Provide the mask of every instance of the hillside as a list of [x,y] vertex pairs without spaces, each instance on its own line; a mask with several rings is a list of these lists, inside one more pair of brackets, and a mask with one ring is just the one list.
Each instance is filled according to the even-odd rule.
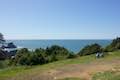
[[[1,69],[0,72],[0,80],[99,80],[113,80],[114,77],[118,80],[120,79],[120,51],[114,51],[116,52],[111,52],[103,58],[99,59],[97,59],[96,60],[95,55],[93,55],[81,57],[74,59],[70,59],[66,60],[58,61],[51,63],[43,65],[35,66],[29,66],[10,67],[6,69]],[[112,78],[108,77],[111,76]]]

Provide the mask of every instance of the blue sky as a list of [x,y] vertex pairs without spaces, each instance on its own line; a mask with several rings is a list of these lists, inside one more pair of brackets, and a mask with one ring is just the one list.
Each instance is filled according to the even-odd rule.
[[114,38],[118,36],[120,36],[120,0],[0,0],[0,32],[4,34],[6,39],[105,39]]

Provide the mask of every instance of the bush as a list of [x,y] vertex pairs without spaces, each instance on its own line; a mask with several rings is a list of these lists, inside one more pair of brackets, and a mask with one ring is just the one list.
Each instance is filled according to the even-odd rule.
[[0,60],[5,60],[7,57],[7,53],[4,51],[0,49]]
[[46,60],[43,54],[39,53],[32,53],[30,57],[30,65],[45,64],[46,62]]
[[114,51],[120,49],[120,38],[117,38],[113,40],[112,43],[105,48],[105,52],[109,52]]
[[66,48],[58,46],[59,45],[54,45],[50,47],[47,47],[46,50],[46,55],[47,55],[53,58],[52,61],[53,61],[56,60],[54,61],[58,60],[62,60],[68,58],[69,54],[69,52]]
[[101,52],[102,50],[101,46],[98,44],[91,44],[93,45],[88,45],[83,48],[78,54],[81,56],[93,54],[98,53],[96,52]]
[[73,53],[72,51],[71,54],[70,52],[68,58],[70,59],[78,57],[77,54]]
[[11,59],[11,63],[12,62],[16,65],[31,65],[44,64],[50,62],[61,60],[66,59],[69,57],[69,51],[63,47],[57,46],[58,45],[54,45],[45,49],[39,48],[41,49],[36,49],[36,50],[32,52],[28,51],[28,49],[24,48],[20,50],[18,50],[17,54],[16,54],[14,59]]
[[23,48],[23,49],[17,51],[17,52],[14,59],[11,59],[12,62],[13,60],[13,64],[17,65],[18,64],[25,65],[30,64],[28,62],[30,54],[30,53],[27,48]]
[[5,68],[9,66],[9,60],[0,60],[0,69]]

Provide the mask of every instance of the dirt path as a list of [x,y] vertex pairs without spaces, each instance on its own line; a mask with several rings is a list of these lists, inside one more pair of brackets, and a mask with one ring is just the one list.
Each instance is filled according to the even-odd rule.
[[55,78],[53,79],[60,79],[68,77],[77,77],[81,78],[85,80],[91,80],[91,78],[94,73],[101,72],[105,71],[110,70],[117,66],[120,66],[120,59],[118,59],[114,60],[105,62],[97,62],[86,64],[81,64],[83,65],[79,64],[69,65],[62,67],[58,69],[49,71],[48,74],[49,74]]

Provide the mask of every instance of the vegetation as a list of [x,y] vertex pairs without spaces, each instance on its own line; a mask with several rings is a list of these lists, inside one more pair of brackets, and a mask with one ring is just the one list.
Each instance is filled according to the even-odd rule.
[[6,52],[5,52],[0,49],[0,60],[5,60],[7,56]]
[[1,43],[5,41],[4,38],[3,34],[1,32],[0,35],[0,43]]
[[57,79],[60,80],[83,80],[79,78],[65,78],[63,79]]
[[[2,33],[0,33],[0,60],[4,60],[8,58],[10,58],[10,57],[15,55],[17,50],[14,48],[16,48],[18,47],[11,42],[10,43],[6,43],[6,39],[5,41],[4,37]],[[11,50],[14,49],[16,50]]]
[[9,60],[1,60],[0,63],[0,69],[7,68],[9,65]]
[[117,38],[113,40],[111,44],[106,47],[105,50],[107,52],[115,51],[119,49],[120,49],[120,38]]
[[[39,74],[46,71],[53,69],[57,69],[63,67],[67,65],[78,64],[82,64],[80,65],[85,64],[87,64],[93,62],[93,63],[96,62],[100,62],[98,63],[103,62],[110,60],[119,59],[120,57],[120,51],[116,51],[114,52],[110,52],[108,56],[105,57],[100,59],[96,59],[94,56],[94,54],[86,56],[76,58],[72,59],[68,59],[54,62],[43,65],[31,66],[15,66],[9,67],[5,69],[0,69],[0,80],[7,80],[4,78],[16,77],[16,75],[19,75],[19,74],[22,75],[18,77],[18,76],[17,77],[15,80],[28,80],[27,79],[30,73],[30,75],[32,75],[33,73],[33,76],[29,76],[32,78],[28,79],[29,80],[30,80],[34,77],[36,77],[34,74],[36,74],[36,73]],[[70,80],[70,78],[67,79]],[[74,78],[71,79],[74,80]],[[77,79],[76,77],[75,80]],[[105,80],[107,79],[102,79]],[[38,80],[40,80],[39,78]],[[82,78],[81,80],[83,80]]]
[[92,79],[93,80],[120,80],[120,72],[118,71],[108,71],[104,72],[100,72],[94,75]]
[[100,45],[98,44],[91,44],[93,45],[88,45],[83,48],[78,54],[81,56],[89,55],[94,54],[98,52],[102,52],[102,49]]
[[[56,45],[54,45],[50,47],[48,47],[45,49],[40,48],[35,50],[36,51],[30,51],[26,48],[24,48],[20,50],[18,50],[14,58],[10,59],[9,64],[12,65],[36,65],[40,64],[40,65],[56,61],[67,59],[71,58],[75,58],[79,56],[83,56],[87,55],[96,54],[98,52],[104,53],[102,52],[105,51],[114,51],[120,49],[120,38],[117,38],[113,40],[112,43],[103,50],[103,49],[100,45],[95,43],[95,44],[88,45],[86,46],[81,50],[80,51],[78,54],[72,53],[74,52],[69,52],[66,48]],[[2,60],[2,57],[7,57],[4,54],[6,53],[0,50],[0,57]]]
[[51,62],[65,59],[69,58],[73,58],[71,57],[75,55],[73,55],[69,54],[69,51],[63,47],[57,46],[58,45],[54,45],[45,49],[39,48],[41,49],[35,49],[37,50],[30,52],[32,51],[28,51],[28,49],[24,48],[18,51],[16,55],[15,54],[15,58],[11,60],[12,63],[16,65],[32,65],[43,64]]
[[[113,58],[119,58],[120,54],[118,53],[120,53],[119,48],[120,50],[120,38],[117,38],[113,40],[112,43],[105,48],[103,49],[100,45],[95,43],[95,44],[88,45],[83,48],[78,54],[76,54],[67,50],[66,48],[56,45],[54,45],[45,49],[40,48],[33,51],[30,51],[26,48],[21,49],[17,51],[16,55],[12,58],[0,61],[0,79],[5,80],[2,78],[14,76],[20,72],[22,73],[26,72],[27,73],[30,71],[34,71],[34,69],[36,69],[40,71],[49,69],[54,68],[60,67],[69,64],[77,64],[90,63],[92,61],[97,61],[94,54],[98,52],[102,53],[106,52],[108,55],[104,58],[98,59],[102,61],[109,59],[109,60]],[[115,78],[117,80],[119,80],[119,75],[116,75],[111,76],[113,74],[115,73],[111,72],[105,72],[103,73],[99,73],[93,76],[93,80],[98,80],[98,78],[102,80],[113,80]],[[0,58],[4,57],[5,52],[0,49]],[[79,80],[81,79],[75,78],[66,78],[62,80]],[[108,75],[112,77],[110,78],[112,79],[107,78]],[[32,66],[34,65],[42,65],[40,66]],[[101,76],[104,75],[103,77]],[[110,52],[111,51],[113,52]],[[75,59],[72,59],[73,58]],[[54,63],[51,63],[52,62]]]

